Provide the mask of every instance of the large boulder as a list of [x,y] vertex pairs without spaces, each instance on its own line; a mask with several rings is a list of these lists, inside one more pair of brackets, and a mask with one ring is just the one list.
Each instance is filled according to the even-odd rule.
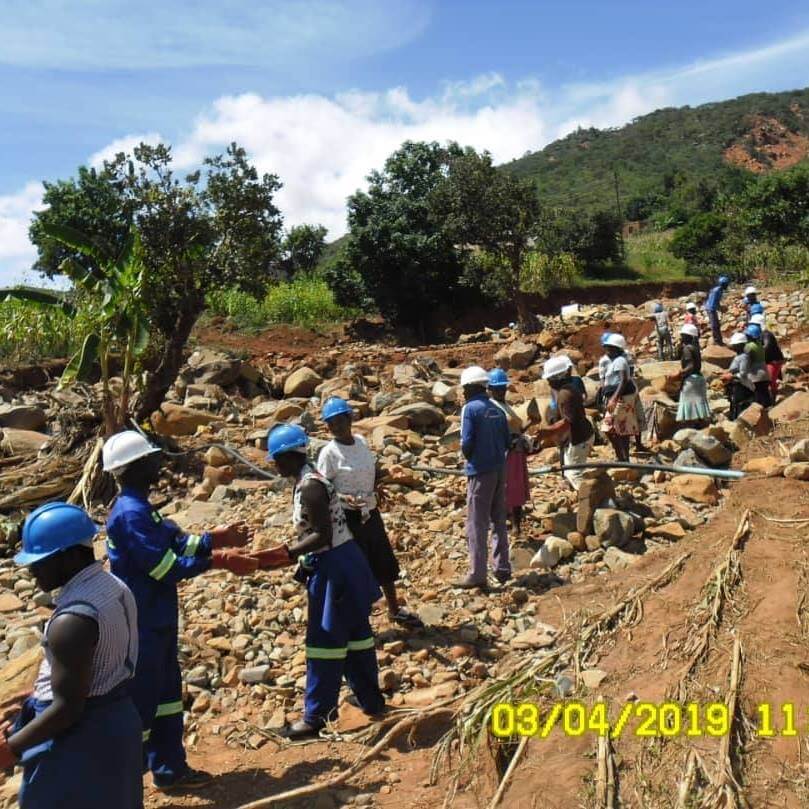
[[698,433],[690,438],[688,444],[688,448],[693,449],[703,461],[712,466],[721,466],[729,463],[732,457],[732,452],[714,437],[702,433]]
[[735,356],[735,352],[728,348],[723,346],[713,345],[708,345],[701,353],[703,361],[718,366],[723,369],[728,369],[732,361]]
[[608,474],[600,472],[592,477],[586,477],[582,482],[578,492],[578,501],[576,523],[576,530],[585,536],[593,533],[593,517],[596,510],[615,497],[615,490],[613,482]]
[[33,431],[14,429],[16,428],[4,428],[0,430],[0,454],[5,455],[27,455],[36,453],[49,440],[49,436],[45,434]]
[[803,341],[790,344],[790,351],[793,363],[794,363],[804,370],[809,370],[809,341]]
[[188,366],[191,375],[196,382],[202,384],[216,384],[224,387],[234,384],[241,375],[241,360],[207,349],[201,349],[194,352],[189,359]]
[[778,422],[783,422],[795,420],[809,415],[809,391],[799,391],[786,398],[769,410],[769,415],[772,420]]
[[612,546],[623,547],[630,542],[634,531],[634,521],[630,515],[620,510],[608,508],[601,508],[596,510],[593,516],[593,533],[600,539],[602,547],[608,547]]
[[667,486],[667,492],[671,495],[684,498],[691,501],[709,504],[716,504],[719,498],[719,494],[713,478],[701,475],[684,474],[675,476]]
[[47,423],[46,413],[41,407],[30,405],[18,405],[2,404],[0,408],[0,427],[40,432],[44,431]]
[[792,462],[809,462],[809,439],[805,438],[800,440],[790,448],[789,457]]
[[304,366],[291,373],[284,382],[284,396],[290,398],[308,398],[312,396],[317,388],[323,381],[322,377],[310,367]]
[[773,425],[766,408],[757,403],[753,403],[738,416],[737,421],[743,423],[754,436],[761,436],[769,434],[773,430]]
[[496,364],[503,368],[519,370],[527,368],[531,363],[536,355],[537,351],[537,345],[520,340],[517,340],[499,350],[495,355],[494,359]]
[[415,403],[404,405],[397,408],[392,411],[391,415],[400,416],[405,416],[408,420],[409,425],[412,429],[439,427],[443,426],[445,420],[445,416],[442,410],[435,406],[426,402],[415,402]]
[[207,425],[217,421],[221,421],[221,417],[216,414],[190,408],[175,403],[165,402],[160,409],[152,414],[151,419],[152,426],[159,435],[177,437],[192,435],[196,432],[198,427]]

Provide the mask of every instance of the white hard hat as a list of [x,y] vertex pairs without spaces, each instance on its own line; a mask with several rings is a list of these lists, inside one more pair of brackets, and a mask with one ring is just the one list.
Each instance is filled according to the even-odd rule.
[[697,311],[698,308],[696,303],[692,302],[688,302],[686,305],[686,310],[691,311]]
[[760,325],[758,326],[764,327],[765,323],[765,314],[755,314],[750,317],[750,323]]
[[625,351],[627,347],[626,339],[621,334],[613,333],[606,339],[605,345],[614,347]]
[[695,338],[699,338],[699,330],[695,325],[691,324],[684,324],[680,330],[680,335],[687,335]]
[[744,334],[740,332],[735,332],[729,339],[729,345],[742,345],[747,343],[748,339]]
[[154,446],[140,433],[131,430],[118,433],[106,440],[102,450],[103,466],[104,471],[111,472],[121,470],[136,460],[161,451],[159,447]]
[[462,387],[470,385],[488,385],[489,377],[488,373],[481,366],[471,366],[463,370],[460,381]]
[[753,294],[757,294],[758,290],[753,286],[749,286],[744,290],[744,295],[747,296]]
[[549,358],[545,363],[543,369],[542,378],[546,380],[561,376],[568,372],[573,366],[572,360],[565,354],[561,354],[557,356]]

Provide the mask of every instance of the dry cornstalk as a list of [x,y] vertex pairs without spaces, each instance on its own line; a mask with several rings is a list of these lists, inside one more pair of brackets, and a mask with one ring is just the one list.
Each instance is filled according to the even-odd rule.
[[496,809],[500,802],[511,777],[516,768],[528,741],[529,736],[522,736],[517,748],[509,763],[508,767],[501,780],[497,790],[489,805],[489,809]]
[[393,726],[374,747],[362,754],[358,760],[347,769],[330,779],[313,783],[241,805],[238,809],[267,809],[275,804],[312,795],[322,791],[340,786],[362,769],[393,741],[399,735],[414,728],[422,720],[444,713],[451,713],[451,709],[445,708],[433,709],[417,712],[403,719]]
[[616,805],[617,789],[614,760],[609,733],[598,736],[597,755],[597,767],[596,798],[599,809],[615,809]]
[[692,636],[693,639],[688,648],[690,656],[681,674],[675,689],[675,700],[685,702],[687,689],[686,683],[705,655],[713,639],[720,624],[725,604],[730,597],[731,591],[741,579],[740,558],[739,553],[744,539],[750,534],[750,511],[746,509],[741,518],[725,558],[711,573],[703,588],[703,592],[710,592],[713,585],[713,595],[699,631]]
[[736,718],[742,663],[742,645],[738,635],[733,646],[729,689],[726,701],[730,725],[728,733],[722,737],[720,746],[718,767],[716,776],[713,780],[713,786],[710,805],[716,809],[744,809],[748,806],[733,772],[733,764],[731,748],[734,732],[739,728]]
[[103,438],[98,438],[83,467],[81,477],[74,488],[67,501],[73,504],[78,504],[80,500],[85,509],[89,509],[94,495],[94,491],[98,485],[100,477],[103,473],[100,460],[104,442]]

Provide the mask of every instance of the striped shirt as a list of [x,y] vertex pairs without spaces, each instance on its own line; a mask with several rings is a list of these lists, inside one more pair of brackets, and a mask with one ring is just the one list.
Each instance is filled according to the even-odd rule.
[[350,541],[353,537],[348,527],[344,512],[334,485],[323,475],[315,470],[310,464],[305,464],[294,490],[293,499],[293,524],[301,537],[314,529],[314,527],[301,501],[301,485],[309,480],[316,480],[325,487],[329,498],[329,504],[332,527],[332,539],[330,547],[319,548],[315,553],[321,553]]
[[52,657],[47,640],[50,623],[59,615],[70,614],[86,616],[98,624],[98,639],[92,662],[90,690],[88,696],[92,697],[105,695],[123,682],[133,677],[138,654],[137,611],[133,595],[123,582],[103,569],[101,562],[95,562],[77,573],[61,590],[55,601],[55,609],[46,627],[42,644],[44,648],[45,658],[41,664],[34,691],[35,698],[42,701],[52,701],[51,676]]

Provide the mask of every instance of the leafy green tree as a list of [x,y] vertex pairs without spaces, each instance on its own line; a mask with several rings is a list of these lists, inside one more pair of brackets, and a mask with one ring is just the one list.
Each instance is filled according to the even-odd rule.
[[44,201],[48,207],[36,215],[29,234],[39,253],[36,268],[51,276],[61,273],[66,258],[92,272],[101,268],[96,257],[50,237],[49,226],[70,226],[96,240],[122,250],[130,224],[135,224],[140,234],[144,269],[143,298],[156,359],[145,383],[136,416],[143,419],[159,406],[182,365],[184,347],[211,291],[233,287],[261,296],[271,281],[280,256],[281,216],[274,204],[274,195],[281,186],[275,174],[258,175],[243,149],[233,143],[224,154],[205,159],[202,169],[180,178],[173,171],[170,146],[141,144],[133,150],[134,160],[121,152],[98,171],[80,170],[77,178],[46,186]]
[[303,224],[292,227],[285,236],[282,243],[282,256],[281,265],[286,274],[290,278],[299,273],[313,271],[319,263],[326,246],[325,238],[327,231],[325,227],[318,225]]
[[718,212],[696,214],[688,223],[677,229],[671,242],[671,251],[675,256],[686,260],[693,269],[709,270],[726,263],[726,257],[723,251],[723,244],[728,224],[726,217]]
[[443,304],[451,303],[458,287],[463,265],[460,254],[433,203],[433,193],[445,177],[452,158],[462,153],[456,143],[442,146],[437,143],[406,142],[387,159],[382,170],[372,172],[368,178],[368,190],[357,192],[348,199],[348,233],[343,251],[328,276],[337,286],[335,290],[339,302],[344,303],[347,290],[361,281],[362,288],[380,312],[392,323],[417,328],[424,333],[431,314]]

